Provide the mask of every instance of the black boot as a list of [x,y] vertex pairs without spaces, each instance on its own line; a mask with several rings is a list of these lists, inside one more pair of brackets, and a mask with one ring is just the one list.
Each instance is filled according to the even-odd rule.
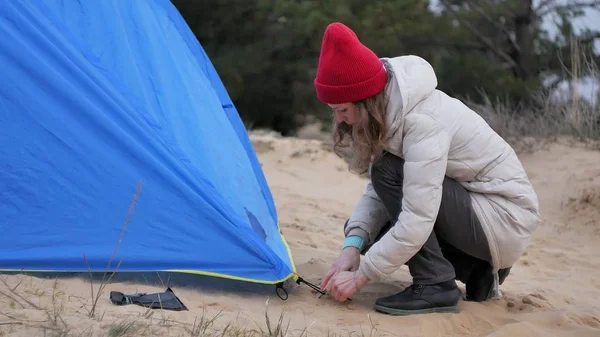
[[492,272],[492,266],[487,262],[481,264],[472,270],[469,278],[466,283],[466,293],[465,300],[469,301],[482,302],[487,300],[492,297],[493,293],[494,279],[494,275]]
[[448,281],[432,285],[414,284],[397,294],[391,296],[380,298],[375,302],[375,310],[392,315],[405,315],[444,312],[458,312],[458,303],[461,297],[461,294],[454,280]]
[[510,273],[511,267],[503,269],[501,269],[498,271],[499,279],[499,283],[501,286],[506,278]]
[[[466,283],[466,293],[465,300],[470,301],[481,302],[486,301],[493,297],[494,293],[494,283],[496,275],[492,274],[492,267],[489,263],[485,263],[478,266],[472,271],[468,280]],[[511,268],[506,268],[504,269],[500,269],[497,274],[499,281],[499,285],[502,285],[509,273]]]

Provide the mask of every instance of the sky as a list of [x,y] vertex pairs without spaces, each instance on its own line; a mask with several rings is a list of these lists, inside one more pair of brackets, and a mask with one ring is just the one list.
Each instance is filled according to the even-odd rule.
[[[585,15],[575,20],[573,23],[574,28],[577,33],[580,29],[600,30],[600,11],[593,9],[587,9]],[[592,102],[596,102],[597,97],[600,87],[600,80],[597,78],[584,78],[576,84],[576,85],[582,96]],[[556,32],[556,25],[552,22],[552,18],[548,17],[544,23],[544,25],[550,33]],[[564,82],[559,87],[559,91],[565,92],[568,90],[568,83]],[[600,50],[600,42],[597,40],[595,44],[596,50]],[[563,0],[558,2],[564,4],[572,0]],[[538,4],[540,0],[534,0],[534,7]],[[561,92],[556,93],[560,96]]]
[[[600,11],[592,9],[586,11],[586,15],[578,19],[574,24],[577,30],[582,27],[586,27],[600,30]],[[555,26],[550,17],[544,22],[549,31],[556,31],[554,28]],[[435,9],[440,6],[438,0],[431,0],[431,8]],[[558,0],[555,2],[565,4],[573,0]],[[535,8],[540,2],[540,0],[532,0]],[[585,0],[590,1],[592,0]]]
[[[573,24],[575,31],[578,32],[582,29],[600,30],[600,11],[595,9],[587,9],[585,15],[575,20]],[[584,78],[576,84],[577,87],[582,96],[591,101],[595,102],[597,94],[600,90],[600,79],[596,78]],[[552,34],[557,32],[556,24],[553,21],[552,16],[547,16],[543,24],[551,35]],[[559,90],[558,95],[563,91],[568,90],[568,83],[566,82],[560,85],[558,89]],[[431,8],[435,10],[440,6],[438,0],[431,0]],[[557,0],[557,3],[565,4],[574,0]],[[533,0],[534,8],[539,4],[540,0]],[[600,41],[596,41],[596,49],[600,51]]]

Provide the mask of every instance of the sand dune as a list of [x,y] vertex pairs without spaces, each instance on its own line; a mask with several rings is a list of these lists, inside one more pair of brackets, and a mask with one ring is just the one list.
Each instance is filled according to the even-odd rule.
[[[19,336],[43,336],[40,326],[48,326],[54,332],[68,330],[74,335],[131,335],[141,336],[148,335],[201,336],[198,318],[208,319],[220,314],[212,328],[221,328],[229,322],[248,328],[265,327],[265,309],[275,323],[283,311],[285,324],[289,321],[291,336],[308,336],[326,336],[330,333],[351,336],[600,336],[600,249],[597,245],[600,241],[600,151],[588,149],[576,144],[554,143],[534,153],[520,155],[540,197],[543,223],[526,254],[513,269],[502,288],[505,297],[486,303],[460,303],[460,314],[436,314],[402,317],[391,317],[374,312],[372,308],[375,298],[402,290],[411,280],[406,267],[379,283],[369,285],[345,305],[326,297],[318,298],[304,285],[288,284],[289,299],[285,302],[276,297],[273,288],[194,276],[171,275],[170,285],[191,311],[183,312],[149,310],[134,306],[115,307],[108,302],[108,292],[112,290],[127,292],[141,291],[148,292],[163,291],[165,280],[152,275],[128,279],[123,275],[108,285],[98,302],[96,318],[87,318],[91,303],[89,282],[83,277],[64,277],[57,280],[25,275],[3,275],[4,284],[0,284],[0,335]],[[252,138],[277,204],[282,230],[290,246],[300,274],[316,284],[337,256],[342,238],[343,223],[363,191],[366,181],[347,172],[345,163],[334,155],[321,141],[276,137],[267,133],[254,133]]]

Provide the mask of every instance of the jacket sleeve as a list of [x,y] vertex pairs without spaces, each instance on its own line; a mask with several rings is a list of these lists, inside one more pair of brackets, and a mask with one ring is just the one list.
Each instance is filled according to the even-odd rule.
[[380,231],[388,220],[387,212],[382,202],[376,193],[370,181],[368,182],[365,193],[361,196],[350,217],[347,225],[345,229],[345,236],[347,237],[356,235],[362,238],[365,245],[371,245],[374,241]]
[[404,168],[403,195],[401,212],[395,225],[365,254],[365,258],[360,268],[371,280],[378,280],[389,275],[398,269],[420,250],[432,231],[438,214],[441,202],[443,181],[446,171],[450,138],[446,130],[433,118],[422,114],[416,114],[407,116],[403,145]]

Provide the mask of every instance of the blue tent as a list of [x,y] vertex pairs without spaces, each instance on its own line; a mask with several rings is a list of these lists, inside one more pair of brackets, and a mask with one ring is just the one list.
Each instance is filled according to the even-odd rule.
[[267,284],[276,284],[296,275],[292,257],[279,229],[274,201],[243,124],[215,69],[199,43],[175,7],[167,0],[124,1],[5,0],[0,2],[0,211],[0,271],[104,272],[111,259],[110,270],[128,272],[169,271],[203,274]]

